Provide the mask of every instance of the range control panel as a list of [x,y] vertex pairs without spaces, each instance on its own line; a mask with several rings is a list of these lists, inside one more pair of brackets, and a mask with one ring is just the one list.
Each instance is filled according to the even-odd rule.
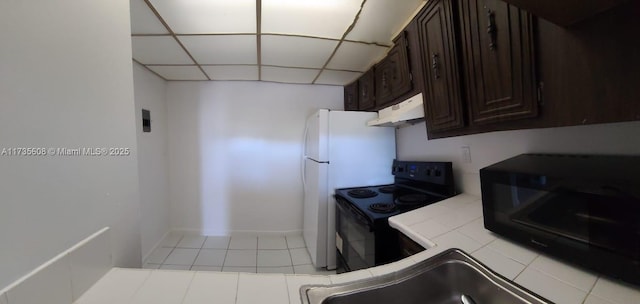
[[442,185],[448,185],[452,180],[452,162],[426,162],[402,161],[394,160],[392,170],[392,174],[397,178],[401,178],[410,180],[427,182]]

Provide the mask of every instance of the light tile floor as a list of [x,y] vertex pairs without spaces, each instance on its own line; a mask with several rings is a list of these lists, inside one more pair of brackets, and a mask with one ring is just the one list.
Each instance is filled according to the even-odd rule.
[[320,274],[324,275],[335,274],[335,271],[314,268],[304,243],[302,236],[236,236],[232,237],[216,236],[204,236],[184,235],[173,233],[166,237],[161,244],[146,260],[143,268],[152,269],[162,269],[235,272],[267,273],[304,274]]

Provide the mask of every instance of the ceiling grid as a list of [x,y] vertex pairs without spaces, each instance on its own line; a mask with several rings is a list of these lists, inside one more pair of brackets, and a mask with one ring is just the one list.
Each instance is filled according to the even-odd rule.
[[133,57],[134,61],[166,80],[253,80],[273,82],[334,85],[345,85],[356,79],[384,56],[392,45],[393,34],[399,32],[416,10],[424,4],[425,0],[251,0],[131,0],[132,35]]
[[160,15],[153,5],[151,4],[149,0],[144,0],[147,5],[149,8],[162,24],[166,29],[175,41],[177,42],[187,55],[195,64],[205,76],[207,80],[211,80],[209,77],[198,63],[193,57],[190,53],[177,37],[171,28]]
[[355,16],[353,21],[350,25],[346,30],[335,48],[332,53],[326,61],[322,68],[322,69],[314,79],[312,83],[314,85],[322,73],[326,68],[337,52],[339,48],[348,34],[352,31],[356,24],[358,20],[363,8],[367,1],[368,0],[362,0],[362,2],[360,6],[360,8]]
[[262,80],[262,76],[261,73],[262,69],[261,48],[261,20],[262,4],[261,0],[256,0],[256,31],[257,53],[257,62],[258,68],[257,66],[258,74],[258,80]]

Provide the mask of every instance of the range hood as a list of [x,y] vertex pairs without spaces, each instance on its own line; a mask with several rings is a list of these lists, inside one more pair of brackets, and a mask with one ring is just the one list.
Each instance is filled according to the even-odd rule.
[[366,125],[370,126],[393,127],[420,122],[424,120],[424,116],[423,97],[422,93],[420,93],[398,104],[382,109],[378,111],[378,118],[368,121]]

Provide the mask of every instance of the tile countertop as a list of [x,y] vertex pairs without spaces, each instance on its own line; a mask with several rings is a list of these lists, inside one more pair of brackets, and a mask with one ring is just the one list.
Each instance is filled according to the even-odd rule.
[[640,289],[616,282],[568,265],[505,240],[484,229],[482,221],[482,211],[480,197],[462,194],[450,199],[390,218],[391,225],[422,245],[430,248],[418,254],[390,264],[338,275],[321,276],[299,275],[234,273],[196,271],[160,270],[114,268],[74,303],[77,304],[107,304],[121,303],[144,304],[198,304],[202,303],[237,304],[262,303],[269,304],[300,303],[299,287],[308,284],[319,284],[344,283],[394,272],[428,258],[450,248],[460,248],[502,275],[558,304],[619,304],[640,303]]
[[558,304],[619,304],[640,303],[640,288],[602,277],[595,273],[569,265],[548,256],[513,243],[485,229],[483,224],[481,199],[475,195],[462,194],[455,197],[406,213],[391,217],[389,221],[390,225],[428,249],[411,257],[415,260],[424,260],[450,248],[459,248],[466,252],[503,276]]

